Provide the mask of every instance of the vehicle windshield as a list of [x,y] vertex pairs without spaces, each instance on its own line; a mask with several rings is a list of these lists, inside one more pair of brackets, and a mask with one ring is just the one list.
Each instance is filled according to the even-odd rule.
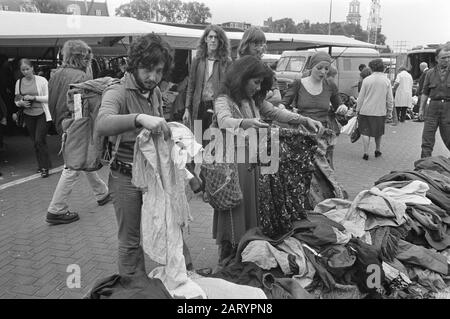
[[276,71],[302,72],[305,65],[306,59],[305,57],[301,56],[292,56],[290,57],[283,57],[279,60]]

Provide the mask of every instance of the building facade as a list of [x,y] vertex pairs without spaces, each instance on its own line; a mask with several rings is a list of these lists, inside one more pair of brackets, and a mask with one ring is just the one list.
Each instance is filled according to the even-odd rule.
[[222,23],[221,26],[227,28],[239,29],[244,31],[250,28],[251,26],[251,24],[243,22],[225,22],[227,23]]
[[[65,6],[65,12],[68,14],[84,15],[101,16],[109,16],[108,7],[106,1],[102,2],[92,2],[89,0],[84,1],[68,0],[63,0],[59,1]],[[0,10],[7,11],[30,12],[34,12],[38,13],[40,12],[33,0],[0,0]]]

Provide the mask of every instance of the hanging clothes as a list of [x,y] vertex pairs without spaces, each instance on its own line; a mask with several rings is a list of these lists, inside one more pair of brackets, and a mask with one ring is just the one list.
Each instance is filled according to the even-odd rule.
[[193,298],[197,296],[207,297],[200,287],[188,279],[183,252],[183,246],[182,227],[186,227],[191,219],[189,208],[185,192],[184,181],[186,176],[184,169],[177,168],[170,155],[175,143],[171,140],[165,141],[162,134],[156,135],[145,129],[138,135],[135,145],[132,178],[132,183],[137,187],[143,190],[142,218],[141,222],[143,250],[149,255],[151,259],[164,266],[155,268],[148,277],[160,279],[172,295],[182,295],[188,298]]
[[[265,235],[272,238],[282,235],[292,230],[292,223],[297,220],[306,218],[305,212],[314,166],[313,162],[317,144],[310,133],[300,129],[293,129],[279,128],[279,168],[277,172],[273,174],[261,174],[259,180],[258,194],[259,206],[258,212],[261,226]],[[268,148],[270,152],[270,139],[273,135],[268,133]]]

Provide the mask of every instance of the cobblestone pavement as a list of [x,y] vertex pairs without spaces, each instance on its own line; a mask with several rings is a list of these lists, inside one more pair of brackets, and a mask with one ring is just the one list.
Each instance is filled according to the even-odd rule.
[[[80,213],[80,221],[68,225],[50,226],[45,222],[46,210],[59,177],[59,173],[55,173],[47,179],[36,178],[20,184],[2,189],[3,185],[21,177],[33,174],[35,170],[32,151],[28,151],[15,158],[9,158],[7,169],[1,160],[0,171],[14,171],[17,176],[8,176],[0,181],[0,298],[81,298],[88,292],[96,280],[117,272],[116,259],[117,242],[116,237],[117,228],[112,205],[98,207],[85,179],[81,179],[74,189],[70,202],[71,209]],[[362,148],[361,141],[351,145],[348,136],[341,136],[336,147],[335,158],[335,165],[338,178],[347,190],[351,198],[355,197],[359,192],[372,186],[374,181],[390,171],[409,169],[413,168],[413,163],[420,155],[420,142],[422,123],[408,122],[398,126],[386,125],[386,134],[382,143],[383,156],[377,159],[373,157],[374,146],[371,145],[370,161],[362,161]],[[211,237],[212,230],[212,209],[201,201],[201,197],[195,195],[190,202],[192,215],[195,219],[186,235],[186,241],[191,253],[194,264],[197,268],[213,267],[217,259],[217,248]],[[81,289],[69,289],[66,284],[68,275],[67,266],[77,264],[81,269]],[[450,155],[438,136],[434,155]],[[14,138],[14,143],[23,144],[23,148],[30,148],[27,139]],[[57,150],[57,139],[52,139],[51,150]],[[147,270],[152,269],[156,264],[147,259]],[[106,169],[101,171],[102,178],[106,179],[107,173]],[[13,139],[7,137],[6,141],[9,145]],[[55,158],[54,162],[61,162],[61,159]]]

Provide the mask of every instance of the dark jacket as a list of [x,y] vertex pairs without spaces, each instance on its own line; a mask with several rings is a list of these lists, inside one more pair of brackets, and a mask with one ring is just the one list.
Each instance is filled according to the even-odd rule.
[[422,95],[423,87],[426,75],[428,73],[429,69],[425,69],[427,70],[424,70],[419,79],[418,88],[418,90],[417,94],[418,96]]
[[[193,120],[197,119],[198,115],[199,106],[202,98],[202,93],[205,79],[206,65],[206,59],[201,59],[195,58],[192,63],[191,69],[189,75],[188,87],[185,105],[186,108],[189,108]],[[214,68],[212,77],[215,77],[214,86],[214,99],[218,96],[221,85],[225,80],[225,74],[227,69],[231,63],[230,59],[225,62],[221,61],[218,63],[214,63]]]
[[92,77],[82,70],[69,67],[65,67],[57,70],[50,79],[48,84],[49,90],[49,97],[48,101],[49,109],[57,131],[61,136],[62,132],[62,128],[61,124],[63,119],[70,118],[71,114],[67,106],[67,93],[71,84],[80,83],[92,79]]

